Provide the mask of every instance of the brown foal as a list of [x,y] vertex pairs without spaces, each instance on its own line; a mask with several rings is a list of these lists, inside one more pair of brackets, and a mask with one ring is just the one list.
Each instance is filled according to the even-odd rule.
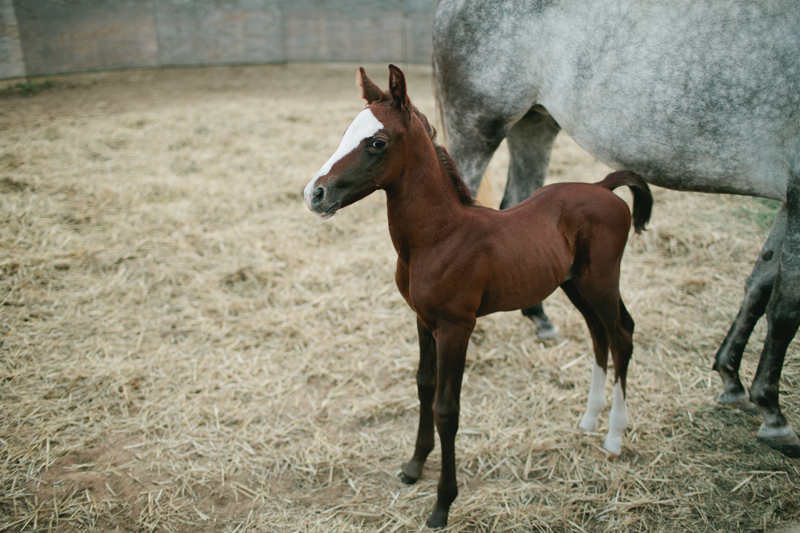
[[413,484],[420,476],[426,459],[434,446],[434,426],[438,432],[442,449],[442,463],[435,507],[427,522],[430,527],[445,527],[450,507],[457,495],[455,441],[458,427],[460,392],[468,342],[478,316],[535,306],[560,286],[585,319],[592,337],[595,361],[586,413],[579,424],[585,430],[595,430],[598,414],[605,405],[605,382],[609,348],[613,357],[615,384],[605,447],[611,456],[619,455],[627,417],[625,405],[626,373],[632,350],[633,321],[619,296],[620,265],[631,224],[631,214],[626,203],[611,191],[618,186],[630,186],[634,198],[633,223],[638,234],[650,218],[652,199],[647,183],[631,172],[614,172],[597,184],[561,183],[540,188],[524,202],[502,212],[475,205],[446,150],[435,144],[435,130],[408,99],[402,70],[390,64],[390,91],[383,92],[359,69],[358,81],[367,104],[347,130],[339,147],[304,190],[308,208],[323,218],[381,188],[386,192],[390,235],[398,256],[395,283],[409,306],[416,312],[420,351],[417,385],[421,407],[415,453],[403,468],[402,481]]

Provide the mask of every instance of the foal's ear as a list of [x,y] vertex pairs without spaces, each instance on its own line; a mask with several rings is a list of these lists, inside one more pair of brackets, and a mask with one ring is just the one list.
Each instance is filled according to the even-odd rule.
[[362,91],[362,97],[366,100],[368,104],[371,104],[382,99],[383,94],[379,87],[368,78],[363,67],[359,67],[359,71],[356,78],[357,83]]
[[406,82],[404,74],[401,69],[391,63],[389,66],[390,73],[389,84],[389,88],[393,101],[395,107],[399,109],[405,109],[410,103],[407,95]]

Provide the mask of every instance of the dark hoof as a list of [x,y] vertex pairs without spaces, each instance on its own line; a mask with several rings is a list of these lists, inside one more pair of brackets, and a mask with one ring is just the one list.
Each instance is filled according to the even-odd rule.
[[794,444],[787,444],[773,443],[765,439],[762,439],[765,443],[785,456],[789,458],[796,459],[800,459],[800,445]]
[[745,412],[752,414],[758,414],[758,410],[755,404],[750,401],[749,393],[744,391],[737,393],[721,392],[716,401],[722,404],[737,408]]
[[426,525],[430,528],[437,529],[447,527],[448,515],[449,510],[441,508],[437,505],[434,509],[431,514],[427,520]]
[[766,444],[787,457],[795,459],[800,458],[800,441],[791,427],[787,426],[780,428],[770,428],[762,425],[758,433],[758,437]]
[[415,484],[418,479],[410,476],[404,472],[400,472],[400,478],[401,482],[407,485],[410,485]]
[[409,485],[414,484],[421,476],[423,468],[423,462],[412,460],[405,464],[404,464],[401,470],[400,478],[403,483]]

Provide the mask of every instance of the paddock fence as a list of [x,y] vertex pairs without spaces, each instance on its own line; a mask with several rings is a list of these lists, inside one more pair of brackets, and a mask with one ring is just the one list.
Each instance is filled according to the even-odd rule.
[[376,62],[429,63],[431,56],[431,28],[436,0],[0,0],[0,79],[7,79],[119,69],[297,62]]

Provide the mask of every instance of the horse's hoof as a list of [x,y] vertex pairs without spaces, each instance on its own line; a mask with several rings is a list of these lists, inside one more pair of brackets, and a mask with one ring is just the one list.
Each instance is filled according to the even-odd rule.
[[437,529],[447,527],[448,515],[449,510],[436,505],[434,509],[429,517],[426,522],[426,525],[430,528]]
[[748,392],[744,391],[737,393],[722,392],[717,398],[717,402],[726,405],[734,407],[751,414],[758,414],[758,410],[755,404],[750,401],[750,396]]
[[408,485],[412,485],[416,483],[418,479],[410,476],[404,472],[401,472],[399,477],[402,483]]
[[586,432],[590,433],[595,431],[598,422],[597,417],[592,417],[587,412],[582,418],[578,425],[579,428]]
[[416,461],[412,459],[412,460],[404,464],[401,470],[400,478],[403,483],[407,485],[413,485],[421,477],[422,473],[423,463]]
[[762,441],[772,448],[778,451],[782,454],[790,458],[800,458],[800,440],[791,427],[787,426],[776,428],[771,428],[763,424],[759,430],[758,436]]
[[560,333],[559,328],[547,320],[546,322],[540,322],[536,323],[537,327],[536,335],[539,340],[548,342],[558,340]]

